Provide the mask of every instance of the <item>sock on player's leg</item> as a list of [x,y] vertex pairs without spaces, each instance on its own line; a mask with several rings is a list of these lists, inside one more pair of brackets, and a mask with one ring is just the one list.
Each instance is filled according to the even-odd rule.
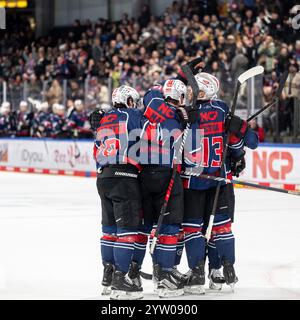
[[205,239],[202,234],[202,230],[203,224],[202,219],[191,219],[193,220],[186,221],[182,224],[184,231],[184,242],[189,268],[192,269],[196,267],[200,261],[205,260]]
[[177,241],[176,252],[175,261],[174,265],[177,266],[180,264],[184,247],[184,234],[183,229],[180,229],[177,237]]
[[127,273],[134,253],[134,245],[136,241],[137,237],[137,230],[129,230],[122,228],[118,228],[117,233],[117,239],[114,244],[114,256],[115,266],[116,270],[121,271]]
[[235,261],[235,241],[234,236],[231,229],[231,220],[227,214],[216,214],[213,225],[212,232],[212,238],[210,239],[210,243],[213,243],[216,247],[222,263],[224,261],[229,261],[233,265]]
[[102,235],[100,239],[100,244],[102,261],[104,262],[108,262],[114,264],[114,249],[113,251],[115,241],[117,240],[117,230],[116,226],[103,226],[102,229]]

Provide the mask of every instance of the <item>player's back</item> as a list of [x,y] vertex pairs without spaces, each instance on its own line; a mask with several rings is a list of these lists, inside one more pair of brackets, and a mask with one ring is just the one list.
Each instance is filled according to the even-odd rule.
[[175,107],[165,101],[162,90],[162,86],[158,85],[151,88],[145,95],[143,101],[145,109],[144,114],[146,120],[144,128],[143,128],[150,145],[146,149],[141,145],[141,158],[142,164],[150,164],[161,165],[171,167],[174,154],[174,143],[180,136],[183,129]]
[[[100,122],[100,126],[97,130],[96,140],[94,146],[94,156],[96,160],[98,168],[102,168],[112,164],[118,164],[135,163],[137,159],[129,159],[128,157],[130,153],[130,147],[135,143],[141,129],[142,114],[138,109],[121,108],[117,108],[105,113]],[[133,130],[138,129],[135,136]]]

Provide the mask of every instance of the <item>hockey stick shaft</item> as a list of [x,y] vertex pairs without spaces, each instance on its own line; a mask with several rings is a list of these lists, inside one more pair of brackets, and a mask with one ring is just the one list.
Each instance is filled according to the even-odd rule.
[[[205,236],[208,242],[209,238],[210,240],[213,224],[214,218],[216,213],[219,197],[221,185],[223,183],[219,182],[217,185],[213,205],[212,211],[210,216],[208,225]],[[226,156],[227,158],[228,144],[228,136],[227,131],[225,134],[223,152],[221,166],[220,166],[222,174],[226,174],[225,164]],[[238,93],[240,88],[240,82],[238,82],[236,87],[232,106],[231,110],[231,114],[234,114],[237,102]]]
[[225,178],[202,174],[195,174],[187,173],[187,175],[197,176],[197,177],[211,180],[220,182],[224,182],[228,184],[230,183],[245,186],[271,191],[282,193],[295,195],[300,196],[300,191],[292,190],[287,190],[279,188],[261,185],[258,184],[245,181]]
[[176,153],[173,160],[173,168],[171,177],[168,186],[164,200],[164,202],[162,206],[154,235],[150,248],[150,253],[153,254],[158,238],[163,221],[165,214],[166,216],[166,211],[172,191],[175,179],[178,169],[178,162],[179,158],[182,154],[183,150],[188,134],[190,126],[190,124],[188,123],[183,133],[183,136],[181,144],[177,155]]
[[279,100],[282,94],[282,92],[288,76],[288,71],[285,71],[282,76],[280,80],[279,85],[276,91],[275,95],[275,99],[271,102],[266,105],[260,109],[246,120],[249,122],[265,111],[267,109],[276,104]]
[[[236,87],[234,92],[234,96],[230,112],[232,116],[234,115],[237,103],[238,96],[241,85],[251,78],[259,74],[263,74],[264,68],[260,66],[258,66],[248,70],[239,76]],[[214,218],[216,213],[219,198],[220,190],[222,182],[219,182],[217,185],[213,205],[212,211],[210,216],[208,226],[206,232],[205,237],[208,241],[210,239],[213,225]],[[220,169],[221,167],[221,175],[226,175],[226,171],[225,164],[227,156],[229,136],[228,132],[225,132],[224,144],[223,149],[222,159]]]
[[277,97],[276,99],[266,105],[262,108],[257,111],[257,112],[250,116],[247,120],[247,122],[249,122],[265,111],[267,109],[271,107],[277,103],[278,101]]

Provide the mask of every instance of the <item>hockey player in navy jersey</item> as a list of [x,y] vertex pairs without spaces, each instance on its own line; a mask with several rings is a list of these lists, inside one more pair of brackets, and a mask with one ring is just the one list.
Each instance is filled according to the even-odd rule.
[[142,299],[142,285],[137,285],[132,281],[130,266],[134,249],[134,245],[137,239],[137,233],[141,220],[142,203],[138,175],[140,168],[135,159],[130,157],[130,147],[136,143],[135,138],[131,139],[132,134],[134,138],[134,130],[138,129],[137,137],[141,131],[142,113],[136,108],[139,102],[139,95],[136,90],[128,86],[122,86],[115,89],[112,96],[113,109],[105,113],[101,119],[94,145],[94,155],[97,165],[97,189],[101,199],[102,213],[102,224],[101,251],[104,271],[102,284],[105,288],[103,294],[111,293],[111,299]]
[[9,102],[3,102],[0,109],[0,137],[5,137],[14,136],[16,131],[15,124],[15,118],[11,110],[11,106]]
[[[184,149],[185,172],[199,170],[204,174],[220,176],[220,168],[222,160],[223,144],[225,132],[229,132],[229,150],[231,159],[237,159],[236,164],[242,159],[244,144],[252,148],[256,148],[258,141],[257,135],[248,127],[247,123],[238,117],[229,115],[229,109],[225,102],[215,99],[219,89],[219,83],[216,78],[206,73],[199,73],[195,77],[200,90],[195,111],[191,111],[198,121],[191,125],[190,132],[193,138],[193,144],[190,150]],[[185,246],[190,272],[185,288],[185,293],[196,294],[205,294],[204,286],[205,282],[205,263],[206,243],[203,236],[204,232],[203,225],[208,219],[211,212],[216,190],[217,182],[190,175],[183,175],[184,193],[184,218],[183,227],[185,235]],[[212,231],[212,236],[208,244],[217,249],[217,254],[223,267],[223,273],[227,284],[233,285],[237,280],[234,269],[235,256],[234,239],[231,228],[232,201],[234,197],[232,187],[224,184],[221,189]],[[226,163],[226,174],[230,175],[230,165],[233,161],[229,160]],[[194,139],[197,135],[202,135],[200,142]],[[211,265],[211,269],[217,268]]]
[[52,109],[53,113],[52,113],[50,118],[51,124],[51,137],[54,138],[61,138],[59,139],[65,138],[69,138],[71,135],[69,131],[68,131],[65,114],[65,107],[60,104],[57,103],[53,104]]
[[35,106],[36,110],[34,117],[32,121],[31,135],[34,137],[42,138],[47,137],[51,137],[51,126],[52,128],[51,119],[51,115],[49,111],[49,105],[46,101],[41,103],[40,102],[36,102],[34,106]]
[[79,100],[75,100],[74,105],[74,110],[71,111],[68,117],[67,123],[68,127],[68,131],[73,133],[73,137],[75,138],[84,139],[93,138],[93,134],[89,124],[89,118],[85,109],[84,105],[82,101],[78,99]]
[[19,110],[16,113],[16,127],[17,125],[16,136],[19,137],[29,137],[30,135],[30,129],[33,117],[33,112],[30,112],[28,107],[28,103],[25,101],[21,101],[19,106]]
[[[180,80],[174,79],[165,81],[164,85],[153,86],[145,95],[143,99],[145,110],[144,115],[147,120],[142,128],[147,137],[144,141],[148,141],[149,145],[142,142],[140,150],[141,154],[140,160],[143,168],[140,176],[143,200],[143,231],[140,231],[135,253],[133,260],[137,263],[137,268],[140,268],[144,257],[147,240],[147,236],[150,232],[152,228],[157,222],[172,172],[173,160],[176,145],[180,139],[188,116],[184,108],[184,99],[186,95],[186,86]],[[174,269],[176,256],[177,239],[183,215],[183,189],[179,173],[175,179],[167,210],[168,214],[164,217],[164,221],[158,238],[158,242],[152,257],[154,266],[154,277],[157,281],[157,292],[160,297],[169,297],[183,295],[183,283],[178,279],[178,275]]]

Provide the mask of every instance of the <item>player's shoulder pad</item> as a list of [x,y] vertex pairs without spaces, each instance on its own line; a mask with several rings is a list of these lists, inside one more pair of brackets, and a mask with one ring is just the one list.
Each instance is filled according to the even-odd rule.
[[220,109],[227,113],[229,110],[229,108],[226,102],[222,100],[218,99],[212,99],[214,100],[210,100],[210,103],[212,107]]

